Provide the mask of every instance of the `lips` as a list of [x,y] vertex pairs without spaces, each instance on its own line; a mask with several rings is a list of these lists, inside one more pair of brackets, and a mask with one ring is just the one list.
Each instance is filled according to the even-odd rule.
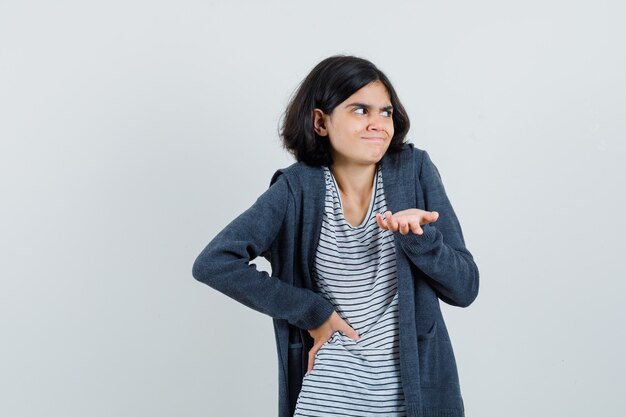
[[379,142],[384,142],[385,140],[385,138],[381,137],[363,137],[361,138],[368,141]]

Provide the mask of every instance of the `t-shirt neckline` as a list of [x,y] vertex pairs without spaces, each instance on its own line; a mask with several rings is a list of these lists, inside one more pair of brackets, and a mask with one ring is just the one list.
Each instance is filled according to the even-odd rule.
[[373,209],[376,195],[378,180],[379,171],[380,167],[377,166],[372,187],[372,189],[369,206],[365,217],[361,223],[357,226],[352,226],[347,220],[345,216],[343,204],[339,190],[338,185],[334,176],[330,168],[326,167],[328,170],[332,179],[334,188],[340,205],[341,213],[341,217],[344,222],[348,226],[352,229],[357,229],[361,228],[367,224],[371,216]]

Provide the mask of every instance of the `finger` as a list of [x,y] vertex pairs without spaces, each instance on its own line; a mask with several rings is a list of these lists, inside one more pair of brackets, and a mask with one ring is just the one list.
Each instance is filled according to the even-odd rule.
[[392,212],[388,210],[388,211],[385,212],[385,217],[390,230],[394,232],[398,230],[398,226],[397,222],[394,218]]
[[398,231],[399,227],[398,221],[396,219],[393,215],[394,214],[390,214],[391,222],[393,231]]
[[384,214],[384,219],[385,225],[386,225],[388,230],[391,230],[392,225],[391,222],[391,213],[388,209]]
[[409,230],[409,226],[408,222],[403,221],[399,221],[399,232],[403,235],[404,235],[408,234]]
[[344,321],[341,329],[340,329],[345,335],[354,340],[357,341],[361,338],[360,337],[357,331],[352,328],[348,323]]
[[420,235],[423,234],[423,231],[419,224],[420,223],[416,221],[411,223],[411,229],[412,233]]
[[386,222],[383,217],[380,213],[377,213],[376,215],[376,219],[377,223],[381,229],[386,230],[388,230],[388,228],[386,224]]
[[428,222],[434,222],[438,219],[439,215],[439,213],[435,211],[431,212],[430,211],[428,218]]
[[314,345],[309,352],[308,357],[308,366],[306,374],[308,375],[313,370],[315,357],[321,346],[322,345]]
[[435,211],[431,212],[426,212],[419,222],[420,225],[423,225],[431,223],[437,221],[438,217],[439,217],[439,213]]

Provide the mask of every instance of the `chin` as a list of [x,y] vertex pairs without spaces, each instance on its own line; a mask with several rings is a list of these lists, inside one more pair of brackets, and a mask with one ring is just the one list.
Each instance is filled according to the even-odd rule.
[[375,164],[379,163],[382,159],[384,155],[384,153],[382,153],[380,154],[372,155],[372,156],[366,159],[366,163],[369,164]]
[[372,153],[372,158],[376,160],[376,162],[383,158],[383,157],[386,153],[388,149],[387,145],[386,147],[382,148],[381,148],[375,152]]

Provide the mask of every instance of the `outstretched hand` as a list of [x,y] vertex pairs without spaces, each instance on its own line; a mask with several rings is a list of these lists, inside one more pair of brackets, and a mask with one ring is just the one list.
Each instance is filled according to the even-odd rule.
[[409,231],[419,235],[424,234],[421,226],[430,223],[435,222],[439,216],[438,212],[434,211],[430,212],[419,209],[406,209],[393,214],[389,210],[384,213],[384,217],[379,213],[376,214],[376,219],[380,228],[394,232],[398,231],[405,236]]
[[308,331],[314,340],[314,344],[309,353],[307,376],[313,369],[315,356],[325,342],[326,343],[336,331],[340,331],[355,341],[360,339],[358,333],[344,320],[339,315],[335,310],[331,315],[323,324],[316,328]]

